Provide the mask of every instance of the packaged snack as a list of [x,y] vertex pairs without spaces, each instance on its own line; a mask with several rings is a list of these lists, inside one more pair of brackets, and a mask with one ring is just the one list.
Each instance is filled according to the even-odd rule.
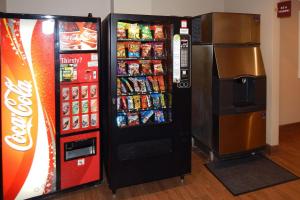
[[92,98],[97,97],[97,85],[91,85],[90,88],[90,97]]
[[88,100],[83,100],[81,103],[82,107],[81,105],[81,112],[84,113],[88,113],[89,108],[88,104]]
[[118,113],[117,118],[117,126],[120,127],[126,127],[127,126],[126,121],[126,114],[124,113]]
[[165,87],[164,78],[163,76],[156,76],[156,79],[159,84],[160,91],[164,92],[165,91]]
[[150,81],[154,92],[158,92],[159,90],[159,88],[158,83],[156,79],[150,76],[149,76],[146,78]]
[[126,96],[122,96],[121,99],[121,109],[126,110],[128,109]]
[[68,117],[66,117],[62,119],[62,129],[65,130],[69,130],[70,128],[70,118]]
[[161,106],[162,108],[166,108],[166,105],[165,98],[164,94],[160,94],[160,100]]
[[117,66],[118,66],[117,73],[119,75],[126,75],[127,74],[126,67],[126,62],[124,61],[118,61]]
[[69,115],[70,113],[70,106],[69,102],[66,102],[62,104],[62,114],[65,115]]
[[139,118],[138,113],[127,113],[128,121],[128,126],[134,126],[139,125]]
[[164,73],[163,68],[163,66],[161,60],[154,60],[152,61],[153,65],[154,73],[156,75],[163,74]]
[[140,28],[138,24],[136,23],[134,24],[128,24],[128,39],[140,39]]
[[142,95],[141,98],[141,108],[143,109],[147,109],[148,107],[147,95]]
[[152,74],[151,65],[151,61],[147,60],[143,60],[139,62],[141,63],[142,74],[146,75],[150,75]]
[[134,97],[133,95],[134,104],[134,108],[137,110],[141,109],[141,100],[139,95],[135,95]]
[[154,43],[153,46],[154,53],[154,57],[163,57],[164,55],[164,47],[163,43]]
[[[121,84],[122,84],[120,79],[118,77],[117,80],[117,95],[121,95],[121,86],[122,88]],[[127,92],[126,90],[125,94]],[[122,90],[122,92],[123,92],[123,91]]]
[[155,25],[153,26],[154,32],[154,39],[164,39],[163,25]]
[[141,35],[142,39],[152,39],[152,34],[150,29],[150,25],[140,25],[141,27]]
[[93,113],[95,114],[91,114],[91,126],[97,126],[97,114]]
[[92,99],[90,103],[91,105],[90,104],[91,112],[97,112],[98,110],[98,104],[97,99]]
[[87,115],[82,115],[82,128],[87,128],[89,125],[89,116]]
[[128,71],[129,75],[133,75],[133,76],[135,75],[139,75],[139,62],[137,61],[132,61],[128,62]]
[[81,86],[81,98],[84,99],[88,98],[88,86]]
[[63,88],[62,91],[62,99],[65,100],[69,100],[69,88]]
[[[127,89],[128,87],[129,92],[133,92],[134,91],[132,87],[128,81],[127,79],[123,78],[121,78],[122,81],[125,86],[126,84]],[[126,87],[124,91],[126,90],[127,91]],[[123,88],[122,91],[123,93]]]
[[72,129],[78,129],[80,124],[79,123],[79,116],[73,116],[72,119]]
[[163,111],[159,110],[155,110],[157,111],[154,111],[155,115],[155,123],[164,123],[165,121],[165,119]]
[[78,101],[74,101],[73,103],[72,101],[72,114],[74,115],[79,114],[79,102]]
[[151,50],[152,46],[151,43],[145,43],[141,45],[141,57],[144,58],[151,57]]
[[140,88],[138,83],[138,79],[136,78],[130,77],[129,79],[133,84],[135,93],[136,92],[140,92]]
[[120,39],[125,39],[127,37],[126,34],[127,23],[122,22],[118,22],[117,25],[117,38]]
[[117,110],[119,111],[121,108],[121,97],[118,96],[117,99]]
[[139,84],[140,88],[140,92],[144,93],[147,92],[145,79],[147,78],[143,77],[138,77],[140,78],[136,78],[136,79]]
[[73,100],[77,100],[79,97],[79,87],[72,87],[72,98]]
[[155,108],[160,108],[161,107],[160,102],[160,94],[151,94],[153,106]]
[[139,42],[128,42],[128,57],[131,58],[139,58],[140,56],[140,49],[141,43]]
[[152,92],[152,89],[150,84],[148,78],[143,79],[145,80],[146,87],[148,92]]
[[127,90],[123,82],[121,82],[121,90],[122,94],[126,94],[127,92]]
[[141,111],[141,120],[142,124],[145,124],[150,121],[150,119],[154,113],[154,111],[152,110],[149,110],[145,111]]
[[118,42],[117,45],[117,58],[126,58],[126,52],[125,43],[123,42]]
[[133,98],[132,96],[127,96],[127,105],[129,110],[130,110],[134,109],[134,105]]

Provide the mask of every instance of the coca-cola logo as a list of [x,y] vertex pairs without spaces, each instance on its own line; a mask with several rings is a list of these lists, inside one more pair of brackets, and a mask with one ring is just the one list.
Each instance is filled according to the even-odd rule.
[[32,121],[32,85],[29,81],[23,80],[24,81],[18,80],[16,85],[7,77],[5,77],[5,85],[7,89],[4,94],[4,103],[7,109],[11,112],[10,121],[11,126],[10,130],[11,132],[6,134],[4,141],[12,148],[18,151],[26,151],[32,148],[33,144],[31,133]]
[[80,40],[80,37],[79,32],[65,32],[61,33],[61,40],[64,41],[68,42],[68,41],[70,42],[75,41],[75,42]]

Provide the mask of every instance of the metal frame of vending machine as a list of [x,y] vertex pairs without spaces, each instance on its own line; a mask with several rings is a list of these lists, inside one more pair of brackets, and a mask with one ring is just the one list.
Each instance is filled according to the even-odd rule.
[[[1,112],[0,165],[1,169],[0,174],[1,181],[0,194],[4,200],[43,197],[65,190],[75,190],[82,187],[101,183],[103,179],[102,172],[102,138],[100,138],[100,64],[101,60],[100,41],[101,19],[92,17],[60,16],[27,14],[9,13],[0,13],[1,20],[0,24],[1,84]],[[4,167],[5,162],[9,164],[10,170],[15,166],[22,166],[22,170],[13,170],[17,178],[11,178],[12,171],[7,173],[8,166]],[[75,130],[64,130],[63,124],[65,117],[69,117],[69,127]],[[77,89],[78,99],[71,97],[72,85]],[[68,91],[69,98],[62,97],[62,92]],[[1,48],[6,48],[5,56]],[[14,156],[12,160],[8,160],[9,156]],[[44,67],[51,66],[52,70]],[[62,173],[62,169],[67,169]],[[2,122],[6,118],[6,122]]]
[[[174,48],[173,39],[174,33],[179,34],[181,20],[185,21],[186,29],[189,24],[189,17],[177,17],[121,14],[110,14],[102,23],[102,34],[104,62],[102,81],[103,87],[101,97],[102,106],[103,137],[106,142],[104,146],[104,160],[108,183],[114,195],[117,189],[126,186],[177,176],[183,179],[185,174],[191,173],[191,135],[190,130],[191,88],[191,61],[184,66],[177,62],[176,71],[181,79],[173,80],[173,52]],[[180,51],[180,45],[189,51],[183,50],[177,57],[189,55],[191,46],[188,34],[181,37],[176,35],[178,48]],[[129,37],[128,23],[133,25],[133,29],[140,26],[141,30]],[[136,48],[135,44],[143,45],[142,49]],[[118,21],[122,29],[117,29]],[[163,32],[162,36],[154,36]],[[121,34],[122,39],[116,35]],[[190,61],[188,56],[185,61]]]

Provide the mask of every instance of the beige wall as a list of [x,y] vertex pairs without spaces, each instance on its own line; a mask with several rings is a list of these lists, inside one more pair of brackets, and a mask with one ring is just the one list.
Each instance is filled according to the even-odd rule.
[[216,11],[224,11],[224,0],[187,0],[189,1],[183,0],[142,0],[144,1],[138,0],[114,0],[113,12],[117,13],[140,14],[166,15],[190,16],[193,16],[209,12]]
[[6,0],[0,0],[0,12],[5,12],[6,10]]
[[300,79],[297,77],[298,73],[298,55],[299,34],[298,30],[299,26],[298,14],[300,10],[300,1],[296,0],[292,0],[292,16],[288,18],[284,18],[280,19],[280,83],[280,111],[279,109],[280,117],[280,125],[288,124],[298,122],[300,122],[300,91],[299,93],[300,85]]
[[267,143],[271,145],[277,145],[279,141],[279,85],[279,47],[280,49],[279,38],[280,33],[279,30],[279,21],[276,15],[276,10],[277,0],[225,0],[225,12],[233,12],[254,13],[261,14],[261,49],[267,75]]
[[112,0],[113,2],[113,12],[115,13],[134,14],[151,14],[152,10],[152,0]]
[[86,16],[90,12],[96,17],[100,17],[102,18],[106,16],[110,13],[110,8],[111,4],[110,0],[7,0],[7,12],[27,13],[40,14],[63,15],[67,15]]

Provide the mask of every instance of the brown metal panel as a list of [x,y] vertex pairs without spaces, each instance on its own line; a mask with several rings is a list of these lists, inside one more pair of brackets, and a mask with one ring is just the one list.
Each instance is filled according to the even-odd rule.
[[246,151],[262,147],[266,144],[266,124],[265,111],[259,111],[261,112],[241,113],[243,114],[224,115],[219,117],[219,154],[221,155],[237,153]]
[[260,15],[251,14],[229,13],[213,13],[213,37],[212,42],[215,44],[222,44],[227,43],[231,44],[240,43],[260,43]]
[[265,76],[265,72],[261,52],[259,47],[214,47],[215,55],[218,72],[219,79],[234,78],[245,76]]

